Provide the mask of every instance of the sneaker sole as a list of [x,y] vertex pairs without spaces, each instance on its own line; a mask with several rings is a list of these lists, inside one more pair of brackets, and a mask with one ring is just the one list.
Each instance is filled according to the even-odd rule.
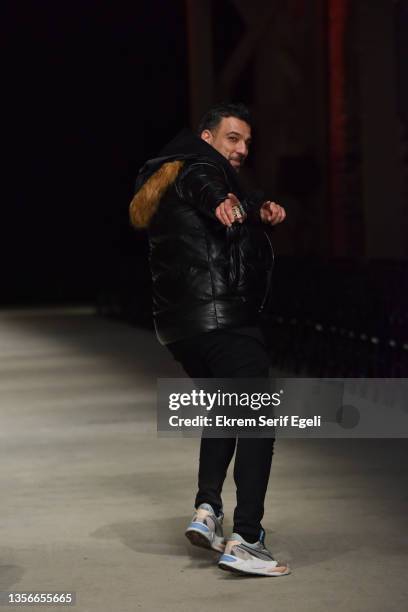
[[224,561],[220,561],[217,566],[222,570],[231,572],[240,575],[245,575],[269,577],[279,577],[291,574],[291,571],[288,567],[285,572],[269,572],[266,570],[259,569],[243,568],[241,564],[239,559],[231,563]]
[[185,533],[185,535],[192,545],[207,549],[223,553],[226,545],[218,541],[220,538],[216,536],[215,540],[213,543],[200,531],[192,529],[188,529]]

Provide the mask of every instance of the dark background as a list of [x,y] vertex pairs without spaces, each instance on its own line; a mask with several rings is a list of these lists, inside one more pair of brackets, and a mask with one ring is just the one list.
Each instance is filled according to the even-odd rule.
[[2,303],[31,302],[93,298],[103,286],[106,266],[118,255],[138,252],[144,240],[129,229],[127,211],[138,167],[188,121],[185,15],[183,2],[110,2],[87,0],[83,2],[20,1],[3,3],[2,36],[8,60],[3,80],[3,97],[7,103],[3,115],[3,128],[5,132],[6,188],[3,199],[2,246],[4,250]]

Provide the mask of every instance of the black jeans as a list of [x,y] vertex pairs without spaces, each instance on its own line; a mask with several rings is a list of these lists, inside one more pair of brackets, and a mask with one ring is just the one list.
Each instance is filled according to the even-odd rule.
[[[217,514],[222,508],[221,490],[235,449],[234,478],[236,486],[237,504],[234,513],[234,531],[240,534],[246,541],[253,542],[258,541],[264,510],[264,501],[268,484],[273,453],[274,439],[269,438],[201,438],[198,481],[198,491],[195,502],[195,506],[205,502],[211,504]],[[267,378],[269,373],[269,357],[265,346],[254,337],[233,332],[217,330],[167,345],[176,360],[180,362],[189,377],[194,378]]]

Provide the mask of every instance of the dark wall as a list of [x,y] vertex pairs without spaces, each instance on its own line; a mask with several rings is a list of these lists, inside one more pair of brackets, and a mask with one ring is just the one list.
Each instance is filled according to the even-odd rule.
[[143,240],[132,233],[128,226],[127,209],[138,167],[188,121],[187,62],[184,6],[183,0],[138,2],[121,0],[114,2],[97,0],[71,1],[34,0],[3,3],[1,32],[7,64],[3,79],[6,168],[1,239],[3,270],[0,303],[92,297],[105,275],[106,267],[118,253],[131,254],[143,249]]

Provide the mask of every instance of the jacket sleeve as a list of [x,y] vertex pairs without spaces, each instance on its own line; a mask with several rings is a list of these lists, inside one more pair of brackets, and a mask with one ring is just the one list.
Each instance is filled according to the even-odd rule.
[[230,191],[227,180],[223,172],[213,164],[205,162],[194,162],[183,169],[182,173],[178,180],[177,189],[181,197],[192,206],[196,208],[203,214],[215,220],[215,211],[219,204],[225,200]]
[[[209,162],[195,162],[190,164],[183,170],[178,183],[178,187],[179,193],[183,199],[196,208],[203,214],[215,219],[215,211],[219,204],[227,198],[228,194],[235,191],[229,186],[226,177],[221,169]],[[260,210],[263,200],[263,193],[256,191],[251,194],[249,198],[240,199],[241,204],[247,216],[247,223],[258,225],[263,225],[260,216]],[[235,194],[238,198],[240,194]]]

